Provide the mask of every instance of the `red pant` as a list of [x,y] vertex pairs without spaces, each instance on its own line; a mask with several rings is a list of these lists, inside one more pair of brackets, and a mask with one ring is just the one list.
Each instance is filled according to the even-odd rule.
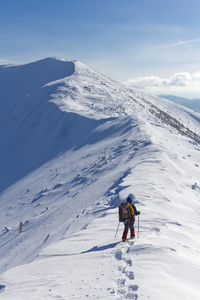
[[128,230],[129,229],[130,229],[130,233],[131,237],[134,237],[135,236],[134,223],[124,223],[124,230],[122,238],[125,239],[127,238]]

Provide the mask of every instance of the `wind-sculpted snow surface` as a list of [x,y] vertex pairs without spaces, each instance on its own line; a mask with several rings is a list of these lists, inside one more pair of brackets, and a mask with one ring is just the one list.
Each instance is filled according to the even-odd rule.
[[[167,101],[134,91],[101,75],[76,61],[71,62],[52,58],[23,66],[11,66],[1,67],[0,74],[4,81],[1,91],[1,156],[1,188],[0,201],[1,207],[0,258],[0,299],[119,299],[151,299],[156,300],[199,299],[200,253],[199,231],[200,185],[199,152],[199,115],[187,109]],[[136,207],[142,213],[135,221],[136,239],[121,243],[123,224],[119,224],[118,233],[118,204],[130,193],[134,194]],[[23,88],[20,80],[12,74],[22,74],[27,86]],[[8,91],[7,75],[14,89]],[[31,84],[33,73],[38,77],[35,83]]]

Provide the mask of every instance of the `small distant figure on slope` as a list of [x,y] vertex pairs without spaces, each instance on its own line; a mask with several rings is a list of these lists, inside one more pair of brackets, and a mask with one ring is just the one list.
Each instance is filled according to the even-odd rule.
[[135,217],[136,216],[140,214],[140,211],[138,211],[133,203],[133,198],[134,198],[132,194],[128,194],[130,195],[127,197],[126,201],[123,201],[119,207],[119,221],[124,223],[124,231],[122,236],[122,240],[123,242],[126,241],[128,233],[129,228],[130,230],[130,237],[132,240],[135,236],[135,231],[134,227]]
[[19,233],[21,234],[23,231],[23,224],[24,226],[23,222],[20,222],[19,227]]

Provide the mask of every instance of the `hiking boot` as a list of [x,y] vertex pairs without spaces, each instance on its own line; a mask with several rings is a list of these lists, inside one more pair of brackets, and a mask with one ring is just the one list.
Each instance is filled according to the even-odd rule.
[[123,242],[127,239],[127,235],[128,233],[124,231],[122,236],[122,240]]

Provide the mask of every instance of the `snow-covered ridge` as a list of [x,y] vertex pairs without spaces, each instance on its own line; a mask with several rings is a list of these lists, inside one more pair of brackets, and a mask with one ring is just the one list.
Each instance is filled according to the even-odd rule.
[[[199,197],[200,185],[199,152],[199,114],[163,99],[132,90],[87,67],[78,61],[71,61],[54,58],[50,58],[22,66],[0,67],[0,136],[1,140],[0,157],[1,176],[0,181],[1,230],[0,235],[0,291],[2,299],[109,299],[168,299],[173,300],[190,298],[197,300],[199,296],[200,255],[199,232]],[[116,240],[114,238],[118,222],[117,209],[119,203],[130,193],[134,193],[136,207],[141,211],[139,237],[136,241],[125,244],[120,243],[123,227],[121,223]],[[19,234],[19,225],[21,221],[23,233]]]
[[6,99],[6,101],[1,101],[0,105],[1,110],[5,110],[8,104],[16,105],[19,101],[23,101],[23,98],[35,92],[46,84],[50,82],[69,76],[74,73],[74,62],[70,61],[62,61],[55,59],[51,58],[47,58],[36,62],[23,65],[15,66],[17,65],[2,66],[0,69],[0,93],[1,99]]

